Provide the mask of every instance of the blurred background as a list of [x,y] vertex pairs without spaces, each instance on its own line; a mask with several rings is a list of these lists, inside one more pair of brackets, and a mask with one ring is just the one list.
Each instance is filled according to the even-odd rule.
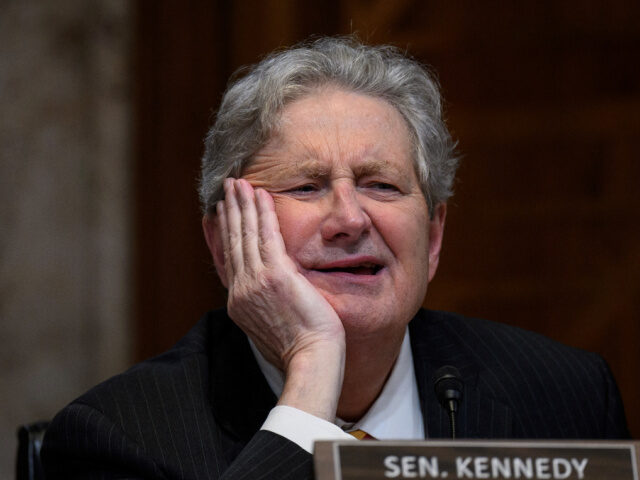
[[439,76],[447,104],[448,123],[464,157],[449,214],[441,266],[424,305],[520,326],[605,356],[619,382],[633,436],[640,436],[640,347],[640,159],[636,151],[640,130],[640,3],[634,0],[544,0],[519,2],[431,0],[328,0],[316,2],[285,0],[141,1],[109,0],[0,0],[0,381],[0,479],[12,479],[17,425],[54,416],[55,412],[92,385],[138,361],[170,347],[206,310],[224,305],[224,293],[216,279],[200,229],[200,215],[195,189],[203,138],[231,72],[275,49],[315,35],[356,33],[369,43],[393,43],[433,67]]

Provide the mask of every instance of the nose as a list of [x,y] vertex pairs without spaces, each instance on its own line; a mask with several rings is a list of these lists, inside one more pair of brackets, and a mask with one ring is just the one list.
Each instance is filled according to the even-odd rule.
[[321,233],[324,240],[329,241],[344,241],[351,242],[359,240],[371,228],[371,219],[360,203],[358,197],[358,193],[354,185],[344,182],[337,185],[333,186],[330,199],[327,206],[328,211],[321,227]]

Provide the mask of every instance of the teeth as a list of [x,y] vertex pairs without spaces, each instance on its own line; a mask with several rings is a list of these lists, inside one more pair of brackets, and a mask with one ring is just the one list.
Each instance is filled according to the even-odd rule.
[[364,274],[371,275],[375,274],[382,268],[380,265],[372,263],[364,263],[356,265],[343,267],[320,269],[318,271],[331,272],[348,272],[356,274]]
[[383,268],[382,265],[378,264],[374,262],[365,262],[361,263],[338,267],[322,267],[316,268],[316,270],[326,272],[348,272],[356,274],[366,274],[370,275],[375,274]]
[[338,270],[359,269],[374,269],[379,267],[379,265],[371,263],[362,263],[364,264],[359,264],[340,267],[322,268],[320,269],[323,270]]

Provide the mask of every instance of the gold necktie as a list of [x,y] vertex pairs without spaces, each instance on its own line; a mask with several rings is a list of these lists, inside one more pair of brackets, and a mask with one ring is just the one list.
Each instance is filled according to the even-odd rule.
[[348,432],[348,433],[356,438],[356,439],[361,440],[374,440],[376,439],[366,432],[361,430],[355,430]]

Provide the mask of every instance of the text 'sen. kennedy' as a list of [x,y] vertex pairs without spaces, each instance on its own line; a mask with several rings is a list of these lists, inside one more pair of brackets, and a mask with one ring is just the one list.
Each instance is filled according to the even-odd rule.
[[424,456],[408,455],[402,456],[390,455],[384,458],[385,478],[428,478],[479,479],[565,479],[573,478],[583,479],[588,463],[588,458],[544,457],[528,458],[512,457],[462,456],[455,457],[455,469],[452,471],[441,469],[437,456]]

